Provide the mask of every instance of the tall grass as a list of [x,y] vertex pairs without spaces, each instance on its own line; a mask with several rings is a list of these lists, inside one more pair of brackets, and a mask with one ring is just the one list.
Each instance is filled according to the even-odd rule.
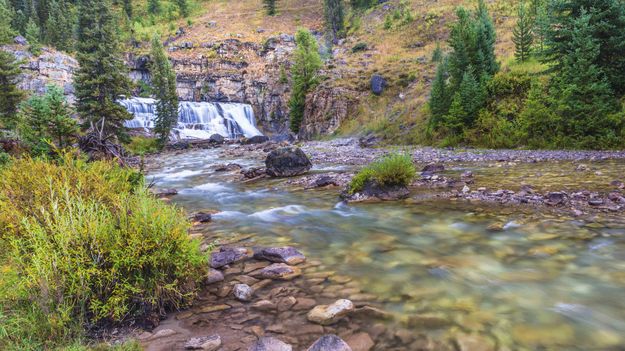
[[188,237],[188,223],[182,211],[150,196],[139,174],[109,162],[89,163],[66,153],[57,163],[27,158],[16,160],[0,170],[0,227],[4,228],[0,235],[0,349],[46,349],[68,344],[83,335],[84,328],[102,324],[153,318],[189,303],[194,297],[195,285],[206,271],[207,256],[200,252],[199,243]]
[[371,163],[358,172],[352,180],[349,186],[349,192],[353,194],[362,190],[369,182],[374,182],[381,186],[408,186],[416,176],[416,169],[409,154],[393,153]]

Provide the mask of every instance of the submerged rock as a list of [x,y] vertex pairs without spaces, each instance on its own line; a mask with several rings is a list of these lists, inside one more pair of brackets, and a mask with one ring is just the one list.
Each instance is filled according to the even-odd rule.
[[252,288],[248,285],[246,284],[236,284],[233,289],[233,294],[235,298],[241,301],[248,302],[252,300],[252,297],[254,292]]
[[370,335],[364,332],[363,332],[352,335],[345,340],[348,345],[350,346],[353,351],[368,351],[372,349],[375,345],[375,344]]
[[342,299],[337,301],[330,305],[319,305],[315,307],[308,313],[307,317],[309,321],[319,324],[324,325],[328,325],[333,324],[337,322],[342,318],[354,310],[354,304],[350,300]]
[[213,351],[219,349],[222,343],[221,339],[219,335],[213,335],[209,336],[194,338],[187,341],[183,347],[187,350],[194,350]]
[[211,268],[220,268],[230,264],[244,260],[251,257],[251,251],[245,248],[225,248],[221,247],[219,252],[213,252],[211,255]]
[[224,276],[222,272],[216,269],[210,267],[209,272],[205,283],[208,285],[216,283],[224,280]]
[[313,343],[306,351],[352,351],[351,347],[344,341],[339,337],[335,335],[325,335]]
[[301,269],[282,263],[276,263],[262,269],[258,274],[262,278],[266,279],[285,280],[291,280],[301,275]]
[[262,337],[255,343],[250,347],[248,351],[292,351],[292,346],[276,338],[270,337]]
[[266,260],[272,262],[281,263],[285,263],[291,265],[296,265],[305,261],[306,257],[300,252],[296,249],[292,247],[273,247],[271,248],[265,248],[257,249],[254,254],[254,258],[260,260]]
[[568,197],[566,193],[562,192],[551,192],[546,195],[544,200],[545,204],[552,206],[562,205],[566,202],[567,198]]
[[371,181],[366,183],[363,189],[355,193],[351,194],[347,192],[343,192],[340,197],[349,202],[387,201],[393,201],[405,199],[409,197],[410,193],[409,189],[405,186],[382,186],[375,182]]
[[265,162],[266,164],[266,173],[272,177],[289,177],[301,175],[309,171],[312,167],[312,163],[303,151],[299,148],[286,147],[272,151],[267,157]]
[[212,215],[209,213],[201,212],[197,212],[199,213],[194,214],[192,218],[193,221],[196,222],[203,223],[207,223],[212,221]]

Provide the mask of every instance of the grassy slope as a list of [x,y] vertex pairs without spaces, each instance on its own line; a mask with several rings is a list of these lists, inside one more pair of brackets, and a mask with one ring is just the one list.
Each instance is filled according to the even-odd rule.
[[[477,1],[443,0],[392,0],[369,10],[355,19],[350,16],[347,38],[333,64],[332,79],[323,84],[343,86],[363,92],[356,112],[340,129],[340,134],[350,134],[374,131],[405,143],[419,143],[426,116],[424,109],[429,93],[429,86],[435,71],[435,64],[431,63],[431,55],[438,42],[445,50],[450,24],[455,18],[454,11],[457,6],[474,7]],[[157,28],[167,36],[180,26],[192,25],[185,28],[187,33],[179,42],[201,43],[232,38],[250,42],[263,43],[268,37],[282,33],[294,33],[297,27],[301,26],[316,30],[323,29],[322,0],[279,0],[279,16],[269,17],[263,13],[261,0],[194,0],[193,13],[189,20],[182,19],[166,25],[161,23],[150,28]],[[503,69],[509,69],[514,49],[511,32],[514,25],[515,4],[504,0],[492,0],[488,3],[498,31],[497,54],[503,64]],[[368,94],[369,79],[373,73],[380,73],[391,83],[387,91],[379,97]],[[392,28],[386,29],[384,24],[386,16],[401,8],[403,3],[415,20],[402,25],[400,20],[394,20]],[[171,53],[174,58],[212,57],[211,49],[197,48]],[[352,54],[351,47],[360,42],[367,43],[369,50]],[[138,0],[134,6],[144,9],[146,0]],[[217,22],[215,26],[208,26],[211,21]]]

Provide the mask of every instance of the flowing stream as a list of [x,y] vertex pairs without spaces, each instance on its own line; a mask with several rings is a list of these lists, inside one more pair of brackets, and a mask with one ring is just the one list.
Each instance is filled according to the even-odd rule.
[[[178,139],[207,139],[214,134],[219,134],[226,138],[235,139],[242,137],[251,137],[263,134],[255,127],[255,118],[253,110],[250,105],[238,103],[195,102],[181,101],[179,105],[179,116],[178,123],[173,132]],[[150,129],[154,127],[154,121],[156,117],[156,100],[149,98],[134,98],[119,101],[135,118],[125,123],[125,127],[136,129],[143,128]]]
[[[310,258],[320,260],[325,265],[359,283],[364,293],[375,295],[387,310],[406,316],[425,313],[441,316],[451,321],[451,325],[438,331],[442,335],[456,331],[485,333],[510,350],[622,350],[625,342],[625,219],[597,217],[593,222],[544,214],[538,210],[493,207],[448,201],[407,202],[351,205],[339,203],[338,190],[305,190],[290,188],[278,179],[251,184],[235,183],[231,174],[213,172],[215,164],[235,162],[247,167],[260,165],[259,160],[219,158],[220,150],[199,150],[182,154],[161,156],[149,176],[161,188],[177,188],[180,192],[172,201],[189,210],[214,209],[219,211],[210,230],[225,234],[252,234],[255,242],[266,245],[292,245],[301,249]],[[332,169],[341,170],[341,165],[323,164],[313,167],[313,172]],[[549,165],[525,165],[524,171],[548,171]],[[492,223],[502,223],[502,230],[492,231]],[[473,169],[479,176],[480,168]]]

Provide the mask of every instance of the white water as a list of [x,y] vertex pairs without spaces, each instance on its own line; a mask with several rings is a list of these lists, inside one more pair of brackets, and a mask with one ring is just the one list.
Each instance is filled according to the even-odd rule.
[[[214,134],[219,134],[226,138],[235,139],[241,137],[251,137],[263,134],[255,127],[255,118],[253,110],[250,105],[238,103],[221,103],[181,101],[179,105],[179,115],[178,124],[173,132],[175,137],[182,139],[207,139]],[[140,128],[150,129],[154,127],[154,120],[156,116],[156,100],[149,98],[133,98],[119,101],[135,118],[125,123],[126,127],[135,129]]]

